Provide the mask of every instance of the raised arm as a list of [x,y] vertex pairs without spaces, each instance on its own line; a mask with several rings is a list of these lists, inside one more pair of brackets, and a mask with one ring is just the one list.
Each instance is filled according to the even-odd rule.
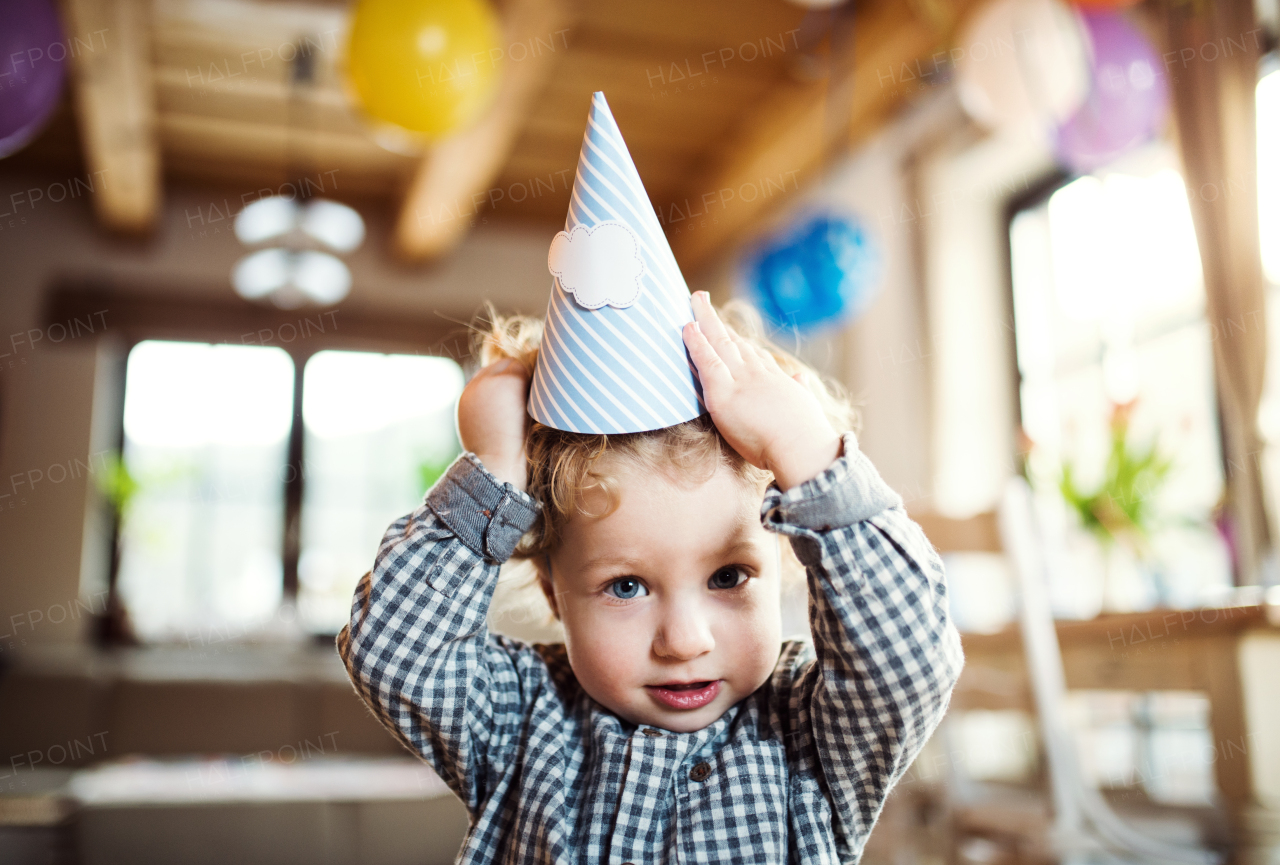
[[816,753],[826,795],[831,799],[835,826],[844,844],[859,848],[869,832],[892,785],[910,765],[944,713],[963,661],[958,634],[950,621],[942,563],[919,527],[906,516],[899,497],[884,483],[850,432],[843,437],[843,454],[826,472],[784,493],[771,487],[763,506],[764,525],[789,536],[808,574],[815,659],[795,672],[788,712],[794,723],[793,746]]
[[526,494],[492,476],[473,453],[461,455],[427,495],[425,504],[387,529],[372,572],[361,580],[354,598],[351,621],[338,636],[337,646],[358,693],[387,727],[408,747],[425,757],[473,813],[490,792],[505,752],[512,746],[524,713],[523,686],[542,662],[532,651],[511,642],[489,638],[485,620],[500,567],[537,515],[538,504]]
[[831,802],[831,827],[848,857],[856,857],[891,785],[905,769],[943,713],[962,662],[958,635],[949,620],[942,564],[919,528],[905,516],[899,497],[885,485],[850,433],[839,435],[815,393],[783,369],[777,353],[746,340],[723,325],[704,291],[692,298],[696,324],[686,325],[683,336],[702,383],[704,400],[719,431],[743,458],[773,473],[776,484],[766,496],[763,511],[766,526],[788,535],[808,574],[815,659],[782,676],[789,722],[788,739],[800,784],[817,784],[816,800]]

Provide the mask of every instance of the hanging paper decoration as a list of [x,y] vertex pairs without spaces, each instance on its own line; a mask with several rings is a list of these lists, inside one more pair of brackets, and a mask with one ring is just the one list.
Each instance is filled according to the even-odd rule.
[[1081,15],[1091,39],[1093,54],[1091,63],[1093,84],[1089,95],[1079,110],[1059,127],[1056,134],[1056,151],[1060,162],[1078,172],[1090,172],[1112,161],[1125,152],[1153,138],[1164,125],[1169,103],[1168,86],[1157,53],[1140,31],[1117,12],[1082,10]]
[[1090,84],[1086,37],[1075,14],[1059,0],[997,0],[984,8],[967,26],[951,54],[956,57],[957,88],[963,107],[975,120],[992,129],[1018,127],[1040,132],[1069,117],[1082,104]]
[[369,116],[392,126],[433,140],[472,123],[491,103],[498,81],[498,72],[504,52],[500,45],[500,28],[495,15],[484,0],[359,0],[354,14],[348,47],[347,68],[349,83]]
[[10,155],[23,147],[39,133],[57,106],[64,75],[64,64],[69,50],[62,33],[54,3],[49,0],[5,0],[0,5],[0,158]]
[[758,250],[748,264],[749,282],[755,303],[774,326],[807,330],[852,320],[866,310],[877,294],[881,283],[882,257],[867,229],[855,218],[821,213],[804,221],[793,231]]

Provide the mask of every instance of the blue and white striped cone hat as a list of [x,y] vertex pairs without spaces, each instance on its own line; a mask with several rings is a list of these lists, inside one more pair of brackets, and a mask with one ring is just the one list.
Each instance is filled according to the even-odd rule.
[[694,419],[705,412],[681,331],[693,317],[689,292],[603,94],[596,91],[592,100],[564,231],[553,240],[547,261],[554,280],[528,405],[530,416],[549,427],[572,432],[618,434],[660,429]]

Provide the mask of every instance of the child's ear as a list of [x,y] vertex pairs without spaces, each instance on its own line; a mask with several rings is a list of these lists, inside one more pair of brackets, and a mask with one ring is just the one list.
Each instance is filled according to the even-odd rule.
[[541,589],[555,619],[559,622],[560,618],[553,582],[551,575],[551,569],[548,555],[536,561],[535,565],[539,587]]

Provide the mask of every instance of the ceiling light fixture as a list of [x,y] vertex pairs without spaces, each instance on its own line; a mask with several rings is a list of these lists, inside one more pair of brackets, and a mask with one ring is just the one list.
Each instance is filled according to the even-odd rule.
[[[354,208],[322,197],[299,202],[296,197],[278,195],[262,198],[243,208],[234,221],[235,236],[246,246],[269,246],[246,254],[234,265],[230,280],[238,295],[252,301],[268,300],[280,308],[291,309],[310,304],[331,305],[345,299],[353,284],[349,267],[335,255],[354,252],[367,236],[364,221]],[[285,164],[291,166],[290,132],[292,111],[302,106],[298,86],[314,84],[314,71],[310,52],[299,50],[295,54],[290,84],[290,112],[286,117]]]
[[311,303],[330,305],[341,300],[349,293],[352,281],[350,270],[342,261],[329,253],[313,250],[296,251],[279,248],[267,248],[247,255],[238,262],[232,272],[232,282],[237,294],[249,300],[269,299],[280,308],[292,309]]
[[235,232],[238,239],[246,245],[254,245],[286,237],[292,232],[296,231],[336,252],[347,253],[359,248],[365,237],[364,221],[355,210],[345,205],[326,199],[313,199],[301,207],[291,198],[283,196],[271,196],[254,202],[243,209],[236,219]]
[[237,238],[247,245],[278,243],[284,244],[249,253],[237,262],[232,273],[232,284],[239,295],[250,300],[268,299],[280,308],[296,308],[309,303],[330,305],[343,299],[350,292],[352,277],[349,268],[332,253],[348,253],[359,247],[365,236],[364,222],[357,212],[348,206],[324,199],[314,199],[302,206],[282,195],[254,201],[237,215],[234,227]]

